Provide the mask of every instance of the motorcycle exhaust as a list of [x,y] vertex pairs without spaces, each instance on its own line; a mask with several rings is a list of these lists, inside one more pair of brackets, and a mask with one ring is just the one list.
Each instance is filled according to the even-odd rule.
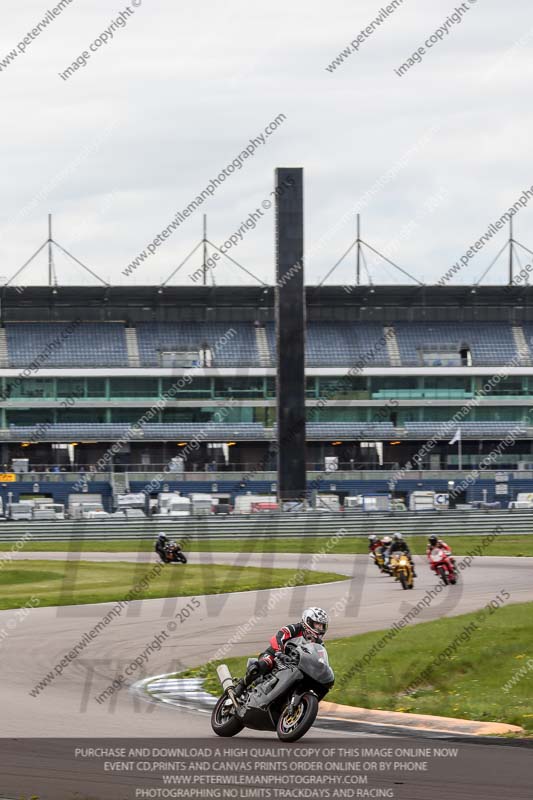
[[234,684],[233,679],[227,665],[222,664],[217,667],[217,674],[220,682],[224,690],[228,692],[228,695],[236,709],[240,708],[239,707],[238,703],[233,690],[234,688]]
[[217,674],[220,682],[222,686],[225,691],[230,688],[234,688],[233,679],[227,665],[222,664],[217,667]]

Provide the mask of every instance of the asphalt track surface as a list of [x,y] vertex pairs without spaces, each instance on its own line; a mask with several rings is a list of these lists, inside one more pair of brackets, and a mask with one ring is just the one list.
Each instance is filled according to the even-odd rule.
[[[80,789],[101,800],[135,796],[136,779],[127,775],[82,774],[68,747],[53,737],[63,737],[76,744],[107,741],[105,737],[142,737],[144,742],[178,737],[201,741],[199,737],[212,737],[208,714],[198,706],[192,709],[143,700],[127,686],[106,703],[98,704],[95,698],[138,656],[162,629],[180,619],[176,614],[186,607],[191,598],[132,602],[119,618],[115,618],[67,669],[34,698],[28,693],[115,604],[111,603],[53,608],[34,608],[21,620],[14,611],[0,611],[0,701],[3,742],[0,746],[0,797],[20,797],[20,785],[39,787],[39,797],[63,800],[80,797]],[[249,554],[200,553],[189,556],[192,563],[241,564],[299,569],[308,567],[347,575],[347,581],[291,589],[230,649],[230,655],[255,653],[263,648],[273,631],[289,620],[297,620],[303,606],[315,603],[332,610],[331,638],[388,627],[400,619],[435,586],[435,579],[421,559],[417,559],[419,576],[414,590],[406,592],[375,569],[365,556],[324,556],[313,564],[311,555],[270,554],[260,557]],[[530,752],[501,739],[495,752],[477,739],[471,740],[451,769],[445,761],[429,774],[403,775],[396,780],[394,797],[411,799],[498,800],[502,797],[519,800],[530,797]],[[130,685],[147,675],[163,674],[206,662],[226,643],[238,628],[263,609],[276,590],[198,597],[199,606],[163,643],[161,650],[152,654],[144,669],[131,676]],[[504,589],[511,594],[510,602],[533,601],[532,559],[478,558],[462,573],[459,585],[445,588],[416,619],[421,621],[478,610]],[[320,718],[305,738],[305,744],[370,736],[367,729],[349,722],[340,726]],[[91,554],[83,555],[83,560],[152,562],[151,554]],[[274,734],[244,731],[235,739],[263,739],[267,746],[276,740]],[[28,560],[64,560],[65,553],[32,553],[19,555]],[[424,740],[411,737],[405,743],[423,746]],[[164,569],[185,569],[180,565],[172,565]],[[389,732],[382,730],[374,736],[386,736]],[[140,572],[151,567],[141,562]]]
[[[198,597],[199,605],[186,620],[180,613],[188,604],[190,597],[133,601],[92,640],[81,655],[35,697],[29,693],[82,637],[108,613],[115,603],[31,609],[24,619],[17,619],[13,610],[0,611],[0,702],[3,737],[199,737],[212,735],[206,710],[178,707],[142,699],[130,688],[143,677],[169,673],[209,661],[240,627],[264,610],[275,589]],[[437,582],[422,558],[416,559],[419,576],[413,591],[404,591],[388,577],[380,575],[366,556],[324,555],[314,562],[312,554],[270,554],[190,553],[190,563],[241,565],[298,569],[312,568],[347,575],[346,581],[290,589],[231,646],[228,656],[257,653],[265,647],[273,632],[289,621],[296,621],[306,605],[317,605],[333,610],[329,638],[338,638],[371,630],[384,629],[402,618]],[[532,558],[478,558],[462,573],[457,587],[446,587],[416,619],[424,621],[481,609],[503,589],[511,593],[510,603],[533,601]],[[134,669],[123,688],[101,704],[96,699],[141,654],[161,631],[168,633],[159,651],[152,652],[143,667]],[[340,728],[319,720],[305,739],[345,736],[369,736],[369,730],[349,723]],[[81,556],[84,561],[137,561],[154,563],[152,554],[86,553]],[[18,555],[23,560],[65,560],[65,553],[32,552]],[[268,734],[246,731],[245,736],[265,738]],[[187,569],[181,565],[168,565],[165,570]],[[176,628],[169,633],[169,622]]]

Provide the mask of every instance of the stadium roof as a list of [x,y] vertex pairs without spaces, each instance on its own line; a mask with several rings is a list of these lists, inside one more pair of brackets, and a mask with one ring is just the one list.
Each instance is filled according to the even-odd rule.
[[[275,286],[164,286],[68,286],[5,286],[1,288],[2,321],[70,319],[76,316],[87,319],[126,319],[130,317],[135,321],[159,318],[178,319],[180,310],[192,314],[197,308],[198,318],[209,319],[210,309],[217,309],[220,318],[232,319],[231,310],[241,309],[243,313],[233,319],[255,319],[259,309],[273,310],[275,294]],[[385,312],[387,319],[406,319],[409,309],[428,309],[426,320],[452,321],[458,309],[464,309],[469,319],[484,321],[497,320],[509,321],[517,308],[521,309],[518,320],[533,320],[533,287],[495,285],[473,287],[461,285],[444,286],[382,285],[340,286],[307,286],[306,291],[308,308],[316,319],[344,319],[343,315],[328,315],[329,311],[337,309],[351,310],[346,319],[377,319]],[[434,317],[432,309],[438,310],[441,314]]]

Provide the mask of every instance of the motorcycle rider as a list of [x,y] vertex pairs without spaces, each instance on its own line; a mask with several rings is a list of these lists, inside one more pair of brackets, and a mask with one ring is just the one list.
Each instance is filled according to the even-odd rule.
[[379,549],[381,555],[385,558],[387,554],[388,550],[392,543],[392,540],[390,536],[384,536],[381,540],[381,545]]
[[393,533],[392,542],[387,551],[387,556],[386,565],[389,566],[391,557],[393,553],[400,552],[404,553],[408,558],[412,568],[414,577],[418,577],[417,576],[411,552],[407,543],[404,539],[402,534],[398,532]]
[[284,653],[287,644],[296,644],[296,640],[300,637],[307,641],[321,644],[327,631],[329,620],[328,614],[324,609],[317,607],[306,608],[299,622],[282,627],[270,640],[269,646],[248,669],[245,677],[238,681],[234,689],[234,696],[238,697],[256,680],[263,677],[271,671],[275,663],[275,658],[279,653]]
[[388,561],[387,562],[388,554],[388,550],[392,543],[392,538],[389,536],[382,537],[380,546],[376,549],[376,553],[380,554],[383,560],[383,565],[381,568],[382,572],[389,572]]
[[455,559],[451,557],[452,549],[447,543],[440,539],[435,535],[431,535],[428,539],[428,545],[426,553],[430,566],[433,571],[436,571],[436,565],[431,560],[431,553],[434,548],[438,548],[442,549],[453,565],[455,565]]
[[380,570],[381,568],[376,558],[377,554],[382,552],[383,543],[381,538],[373,534],[368,536],[368,540],[369,554],[373,561]]
[[162,533],[160,533],[157,538],[155,545],[155,551],[159,556],[165,564],[167,560],[166,549],[168,545],[168,538]]

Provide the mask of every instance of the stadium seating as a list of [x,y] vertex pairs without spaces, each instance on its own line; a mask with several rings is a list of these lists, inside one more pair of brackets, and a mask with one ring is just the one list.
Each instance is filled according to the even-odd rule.
[[255,329],[252,323],[188,323],[155,322],[151,323],[139,323],[136,329],[141,366],[157,367],[161,365],[161,352],[176,352],[192,350],[199,352],[206,344],[211,351],[213,366],[233,366],[259,364],[259,358],[255,337]]
[[[126,436],[126,441],[146,440],[155,441],[175,440],[192,441],[265,441],[275,438],[276,427],[269,429],[258,423],[150,423],[138,431],[126,423],[57,423],[46,427],[46,435],[39,434],[39,427],[10,425],[9,429],[0,431],[0,440],[9,441],[31,440],[32,434],[37,434],[40,438],[61,441],[69,441],[74,438],[106,441],[119,440]],[[363,423],[329,422],[325,423],[308,423],[306,429],[307,439],[317,441],[340,439],[347,441],[362,440],[385,440],[393,438],[428,440],[435,436],[444,441],[455,433],[458,425],[448,423],[407,423],[400,428],[394,428],[390,422]],[[504,438],[511,430],[523,429],[525,437],[525,425],[510,421],[505,422],[477,422],[463,423],[461,427],[463,438],[487,438],[497,440]]]
[[259,423],[241,423],[227,424],[205,423],[147,423],[141,430],[127,423],[57,423],[46,427],[46,435],[39,434],[39,427],[10,425],[8,430],[0,433],[0,438],[30,440],[35,432],[40,438],[64,441],[69,441],[73,439],[108,440],[117,441],[125,437],[127,441],[146,440],[167,440],[172,439],[188,441],[202,441],[253,440],[261,440],[266,438],[266,429]]
[[[306,340],[306,362],[308,366],[353,366],[359,361],[369,365],[389,365],[389,359],[386,345],[383,340],[384,330],[380,324],[368,323],[362,324],[352,323],[312,322],[307,325]],[[274,324],[269,322],[266,326],[266,332],[270,350],[274,356],[276,350],[276,341]]]
[[[517,357],[517,347],[511,325],[497,324],[398,323],[394,325],[399,356],[395,364],[391,364],[382,325],[375,323],[309,322],[306,334],[306,364],[311,367],[351,367],[357,364],[372,366],[461,366],[460,349],[469,350],[473,365],[502,366]],[[135,327],[140,367],[180,366],[179,357],[184,353],[191,360],[181,366],[193,366],[200,363],[200,350],[207,346],[211,352],[209,363],[213,366],[274,366],[276,349],[274,323],[267,323],[265,330],[268,351],[259,352],[255,327],[252,322],[217,322],[195,323],[149,322],[139,324]],[[126,367],[129,363],[124,323],[81,323],[69,333],[67,323],[25,323],[6,323],[7,367],[26,367],[37,359],[50,366],[67,367],[115,366]],[[533,325],[523,325],[525,342],[533,341]],[[529,364],[531,359],[525,347],[520,364]],[[170,360],[163,360],[162,353],[170,354]],[[175,363],[170,363],[174,354],[178,356]]]
[[373,437],[382,438],[388,438],[393,437],[395,430],[391,422],[377,422],[373,423],[355,422],[351,423],[347,422],[312,422],[307,424],[306,429],[307,438],[313,440],[326,440],[336,438],[348,440],[359,439],[365,439]]
[[[463,324],[431,323],[394,324],[402,365],[406,366],[410,365],[449,366],[460,365],[460,348],[466,348],[470,350],[473,365],[480,364],[501,366],[510,361],[518,354],[510,325],[492,323],[488,325],[480,323]],[[434,356],[433,361],[429,362],[422,357],[424,351]],[[451,361],[447,356],[453,353],[457,354]]]
[[92,367],[105,366],[127,366],[127,352],[123,325],[119,323],[81,323],[77,325],[64,323],[9,323],[5,324],[9,366],[25,368],[35,362],[41,367],[57,367],[80,366]]
[[369,364],[388,364],[388,356],[386,347],[383,343],[383,327],[378,324],[366,324],[362,325],[330,323],[311,323],[308,328],[306,347],[307,360],[310,365],[323,366],[334,364],[351,365],[360,359]]
[[[488,438],[496,440],[502,440],[513,428],[518,434],[518,428],[525,431],[526,427],[525,423],[520,423],[513,421],[503,421],[499,422],[467,422],[460,425],[463,437],[468,438]],[[412,438],[428,440],[434,436],[440,434],[442,438],[446,439],[446,431],[452,436],[457,431],[458,424],[447,422],[411,422],[404,425],[408,438]]]

